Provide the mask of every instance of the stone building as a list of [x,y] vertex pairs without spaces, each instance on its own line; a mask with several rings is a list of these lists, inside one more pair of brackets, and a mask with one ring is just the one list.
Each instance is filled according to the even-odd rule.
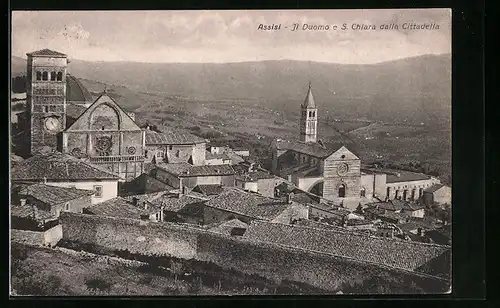
[[56,152],[55,153],[39,154],[29,158],[19,163],[11,169],[11,180],[13,185],[28,184],[40,184],[93,191],[91,198],[91,203],[95,204],[117,197],[119,176],[97,166],[76,158],[70,155]]
[[145,144],[146,148],[146,162],[161,163],[189,163],[193,165],[204,165],[206,161],[206,143],[205,139],[196,136],[179,129],[166,129],[161,132],[155,131],[150,128],[150,126],[146,126]]
[[300,131],[299,140],[288,140],[276,139],[271,143],[272,163],[272,172],[292,182],[301,189],[323,197],[347,208],[353,211],[360,204],[381,200],[401,199],[406,201],[419,200],[423,195],[423,189],[440,182],[437,178],[418,173],[396,170],[362,169],[362,160],[356,152],[341,143],[335,143],[328,148],[317,138],[317,109],[310,84],[305,101],[301,105]]
[[119,175],[123,181],[137,177],[144,171],[145,141],[145,134],[135,123],[133,114],[125,111],[110,97],[105,93],[94,101],[89,91],[75,78],[67,73],[68,57],[64,54],[47,49],[38,51],[27,54],[27,93],[26,112],[19,115],[19,125],[23,128],[28,145],[26,154],[34,155],[42,151],[59,151],[101,166],[106,169]]

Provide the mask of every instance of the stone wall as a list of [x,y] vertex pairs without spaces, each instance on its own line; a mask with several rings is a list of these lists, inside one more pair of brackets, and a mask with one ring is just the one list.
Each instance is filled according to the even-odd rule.
[[43,232],[25,230],[11,229],[11,241],[14,242],[33,245],[42,245],[44,246],[48,245],[53,246],[57,244],[62,238],[62,225],[57,225]]
[[191,227],[167,223],[147,223],[136,220],[121,219],[70,213],[63,213],[61,218],[64,234],[63,239],[72,242],[87,244],[114,250],[124,250],[145,255],[161,255],[212,262],[226,269],[233,269],[243,273],[259,275],[278,282],[286,280],[309,284],[333,292],[341,290],[354,281],[374,280],[387,284],[388,288],[400,289],[404,286],[421,293],[428,292],[443,292],[448,290],[448,284],[442,279],[426,275],[330,255],[322,253],[316,253],[295,248],[254,241],[237,237],[231,237]]

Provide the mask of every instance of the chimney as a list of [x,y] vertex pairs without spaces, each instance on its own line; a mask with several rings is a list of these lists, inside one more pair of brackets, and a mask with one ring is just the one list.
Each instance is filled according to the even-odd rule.
[[132,202],[134,206],[137,206],[138,204],[138,198],[137,197],[133,197]]
[[345,216],[343,216],[342,221],[342,227],[345,227],[343,228],[347,227],[347,217]]
[[148,209],[148,205],[146,201],[143,201],[143,205],[145,210],[147,210]]
[[21,199],[20,197],[20,204],[21,206],[25,206],[26,204],[26,200],[23,196]]
[[187,187],[185,186],[183,186],[181,190],[183,192],[181,194],[183,195],[187,194]]
[[287,204],[291,204],[293,199],[293,194],[294,196],[293,192],[289,192],[291,193],[286,194],[286,202]]
[[39,218],[38,208],[34,205],[32,206],[33,214],[33,218],[34,220],[38,220]]

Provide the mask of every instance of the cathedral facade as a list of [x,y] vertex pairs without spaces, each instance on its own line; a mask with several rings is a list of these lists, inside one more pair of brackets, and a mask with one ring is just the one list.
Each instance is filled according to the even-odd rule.
[[362,162],[359,155],[340,143],[327,148],[317,137],[318,109],[314,100],[310,84],[304,101],[301,105],[301,116],[299,122],[299,140],[288,140],[276,139],[271,143],[272,163],[272,173],[287,179],[301,189],[318,195],[353,210],[360,204],[395,199],[401,199],[407,201],[416,201],[422,198],[424,189],[441,182],[436,178],[423,174],[397,170],[385,170],[362,168]]
[[140,175],[144,171],[145,149],[145,133],[134,121],[130,114],[126,112],[110,97],[105,93],[94,101],[88,91],[82,86],[78,80],[67,73],[68,60],[67,55],[47,49],[27,54],[27,111],[20,115],[19,123],[24,130],[27,147],[26,151],[31,155],[48,151],[56,151],[68,154],[104,168],[120,176],[121,180],[130,180]]

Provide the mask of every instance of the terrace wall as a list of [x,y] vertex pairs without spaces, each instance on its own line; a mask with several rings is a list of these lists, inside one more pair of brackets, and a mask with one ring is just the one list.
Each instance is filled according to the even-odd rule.
[[278,282],[286,280],[309,284],[333,292],[339,290],[354,281],[362,282],[368,279],[381,280],[392,288],[399,289],[403,286],[411,287],[416,292],[444,292],[449,288],[444,281],[430,276],[329,255],[311,252],[299,249],[223,235],[196,228],[166,223],[145,223],[138,221],[69,213],[63,213],[61,217],[65,240],[86,244],[91,244],[115,250],[124,250],[145,255],[161,255],[210,262],[227,269],[232,269],[248,274],[254,274]]
[[62,229],[61,225],[57,225],[45,231],[33,231],[27,230],[11,229],[11,241],[14,242],[33,245],[41,245],[45,246],[48,245],[53,246],[57,244],[62,238]]

